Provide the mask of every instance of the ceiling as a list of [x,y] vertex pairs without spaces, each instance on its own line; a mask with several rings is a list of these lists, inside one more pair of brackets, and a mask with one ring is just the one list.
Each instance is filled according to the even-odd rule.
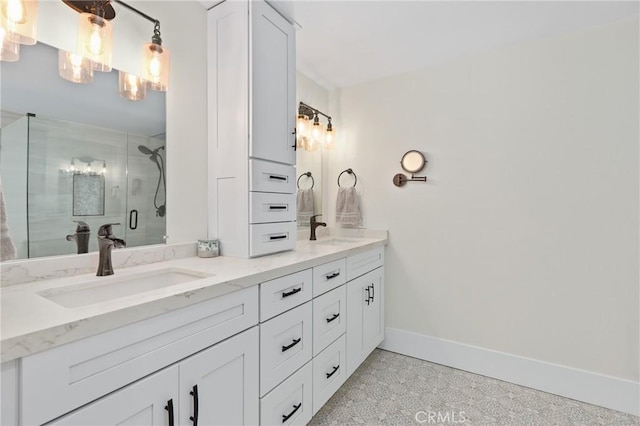
[[448,60],[497,48],[506,45],[568,32],[579,31],[592,26],[622,19],[629,19],[639,14],[639,2],[589,1],[585,2],[569,1],[381,1],[293,1],[274,0],[269,1],[284,14],[296,21],[301,27],[297,32],[297,66],[300,71],[327,88],[345,87],[387,76],[399,74]]

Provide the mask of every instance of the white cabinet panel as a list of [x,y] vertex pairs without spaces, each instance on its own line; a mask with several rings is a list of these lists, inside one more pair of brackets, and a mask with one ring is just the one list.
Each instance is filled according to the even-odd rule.
[[312,419],[312,407],[313,403],[312,394],[312,381],[313,377],[312,362],[308,362],[306,365],[261,399],[260,408],[261,425],[305,425]]
[[319,354],[313,358],[313,415],[317,412],[342,385],[346,379],[346,336],[344,334]]
[[380,267],[347,283],[347,374],[349,377],[384,338],[384,267]]
[[291,24],[264,2],[251,2],[252,46],[252,124],[250,156],[288,164],[295,164],[295,75],[295,32]]
[[260,284],[260,321],[263,322],[275,316],[310,300],[312,296],[312,270],[308,269],[269,281]]
[[[135,425],[164,426],[169,425],[171,415],[177,423],[177,404],[178,366],[173,366],[154,374],[75,411],[49,424],[61,426]],[[22,424],[31,424],[26,421]]]
[[197,419],[197,425],[228,425],[257,424],[259,417],[258,381],[259,375],[259,329],[255,327],[201,352],[180,363],[180,424],[192,424],[193,419]]
[[346,286],[341,286],[313,300],[313,338],[314,342],[313,349],[314,357],[346,331]]
[[379,247],[357,254],[348,256],[347,261],[347,280],[349,281],[370,271],[383,265],[384,263],[384,247]]
[[265,394],[312,358],[312,304],[308,302],[303,305],[276,317],[260,325],[260,395]]

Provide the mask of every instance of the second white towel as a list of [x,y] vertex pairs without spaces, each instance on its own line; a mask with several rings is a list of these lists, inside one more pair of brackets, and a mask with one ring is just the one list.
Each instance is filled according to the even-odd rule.
[[358,195],[354,186],[350,187],[339,187],[336,203],[336,223],[348,225],[359,225],[361,221],[361,214],[359,204]]
[[297,193],[297,221],[299,226],[309,226],[309,222],[311,217],[315,214],[315,199],[313,189],[299,189]]

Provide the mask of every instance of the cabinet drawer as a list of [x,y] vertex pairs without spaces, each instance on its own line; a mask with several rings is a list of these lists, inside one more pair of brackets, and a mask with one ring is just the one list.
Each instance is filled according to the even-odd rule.
[[107,332],[23,358],[21,362],[21,415],[23,424],[41,424],[188,356],[256,324],[258,319],[258,288],[255,286]]
[[260,395],[264,395],[312,358],[312,303],[308,302],[303,305],[274,318],[260,325]]
[[296,220],[296,201],[295,194],[264,193],[262,192],[250,192],[250,223],[290,222]]
[[287,165],[261,160],[252,159],[249,161],[250,173],[250,191],[263,192],[271,192],[293,194],[296,192],[296,186],[295,167]]
[[346,287],[343,285],[313,300],[313,353],[314,357],[346,331]]
[[340,387],[346,381],[346,336],[344,334],[334,342],[317,356],[313,360],[313,414],[315,415],[319,410]]
[[284,222],[282,223],[258,224],[250,224],[250,256],[253,257],[283,251],[295,249],[297,235],[295,222]]
[[313,375],[312,362],[308,362],[306,365],[261,399],[260,404],[260,420],[262,425],[305,425],[312,419],[312,407],[313,403],[312,392],[312,385]]
[[347,275],[346,272],[346,259],[344,258],[335,261],[323,264],[313,268],[313,288],[314,286],[313,296],[316,297],[346,282]]
[[347,257],[347,280],[349,281],[370,271],[383,265],[384,263],[384,247],[379,247],[368,251]]
[[260,284],[260,321],[263,322],[271,318],[312,299],[312,273],[311,268],[303,271],[265,282]]

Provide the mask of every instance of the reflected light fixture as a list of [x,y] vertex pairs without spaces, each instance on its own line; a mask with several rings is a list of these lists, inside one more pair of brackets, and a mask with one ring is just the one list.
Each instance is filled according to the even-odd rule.
[[127,99],[135,101],[144,100],[146,97],[146,88],[147,84],[143,79],[135,75],[121,71],[119,71],[119,91],[120,95]]
[[89,83],[93,81],[93,68],[90,60],[74,53],[58,50],[58,67],[60,76],[69,81],[75,83]]
[[0,28],[6,30],[4,32],[14,34],[19,44],[34,45],[37,41],[37,36],[36,32],[37,24],[37,0],[0,0]]
[[[300,101],[298,109],[298,117],[296,123],[296,132],[298,136],[296,147],[303,148],[307,151],[315,151],[321,146],[325,149],[332,149],[335,144],[335,131],[332,125],[332,118],[328,115]],[[325,117],[328,121],[326,131],[320,121],[319,116]],[[311,119],[314,119],[311,125],[308,124]]]
[[20,44],[18,40],[18,36],[15,34],[7,31],[4,27],[0,27],[0,60],[7,62],[15,62],[19,60],[19,56]]

